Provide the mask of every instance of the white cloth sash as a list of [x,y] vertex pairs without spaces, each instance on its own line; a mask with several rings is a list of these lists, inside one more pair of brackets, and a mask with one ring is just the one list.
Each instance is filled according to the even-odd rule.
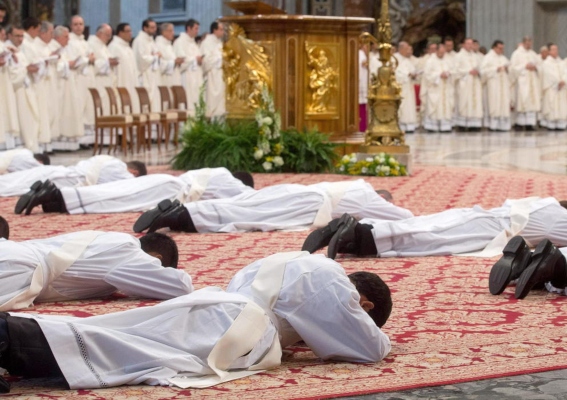
[[[273,341],[268,351],[257,364],[252,365],[245,370],[229,371],[230,366],[240,357],[250,352],[262,337],[265,330],[270,324],[271,309],[277,300],[282,286],[285,270],[285,266],[290,260],[309,254],[306,252],[288,252],[275,254],[265,259],[260,267],[252,284],[252,290],[255,302],[248,302],[231,326],[217,342],[213,348],[207,359],[208,366],[217,374],[203,377],[176,377],[169,379],[170,383],[183,388],[203,388],[252,375],[281,365],[282,351],[277,330],[274,336]],[[273,316],[272,322],[277,325],[277,322]]]
[[103,167],[110,161],[115,159],[114,157],[107,155],[101,155],[91,160],[92,166],[87,172],[85,178],[85,186],[96,185],[100,176],[100,173]]
[[191,187],[189,191],[188,198],[190,202],[198,201],[202,196],[206,189],[211,176],[211,168],[203,168],[195,175],[193,181],[192,179]]
[[75,237],[63,245],[58,249],[51,252],[47,255],[46,261],[47,267],[45,268],[40,262],[33,273],[29,287],[0,306],[0,311],[7,311],[15,309],[28,308],[41,293],[43,301],[53,301],[67,298],[58,293],[51,287],[51,283],[54,281],[74,263],[83,253],[93,240],[104,232],[94,231],[85,231],[83,232],[77,232]]
[[326,191],[327,196],[323,204],[318,211],[316,215],[313,223],[312,228],[317,228],[326,226],[332,219],[332,214],[335,209],[347,190],[354,183],[351,181],[347,181],[343,182],[335,182],[330,185]]

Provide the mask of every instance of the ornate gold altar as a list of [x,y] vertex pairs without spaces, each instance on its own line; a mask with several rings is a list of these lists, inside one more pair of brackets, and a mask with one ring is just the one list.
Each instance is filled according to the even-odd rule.
[[282,129],[295,127],[299,130],[317,128],[320,132],[329,133],[332,141],[347,142],[358,130],[358,37],[363,31],[368,30],[374,21],[368,18],[322,17],[295,15],[241,15],[221,18],[221,22],[228,24],[229,36],[224,48],[224,70],[227,87],[227,116],[234,118],[253,117],[262,86],[267,85],[274,94],[276,108],[282,113]]
[[360,43],[373,43],[377,46],[381,65],[377,71],[369,71],[370,80],[368,93],[368,102],[369,118],[364,145],[359,147],[359,151],[365,153],[409,153],[409,147],[405,143],[405,133],[400,129],[398,115],[401,102],[401,89],[395,78],[395,70],[397,66],[397,60],[392,54],[392,32],[388,9],[388,1],[382,0],[381,17],[377,22],[377,38],[367,33],[360,34]]

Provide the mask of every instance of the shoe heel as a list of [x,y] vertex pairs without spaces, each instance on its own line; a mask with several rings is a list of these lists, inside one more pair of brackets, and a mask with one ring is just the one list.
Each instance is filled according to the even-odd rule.
[[506,245],[503,250],[503,253],[513,253],[515,254],[519,252],[524,246],[526,246],[525,240],[520,236],[514,236]]

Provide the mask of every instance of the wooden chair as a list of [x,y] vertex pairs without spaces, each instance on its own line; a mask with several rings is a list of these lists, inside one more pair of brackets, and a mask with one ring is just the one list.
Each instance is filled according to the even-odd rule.
[[173,105],[175,109],[180,111],[184,111],[185,113],[183,120],[180,119],[184,115],[180,115],[178,120],[181,124],[182,129],[189,116],[188,105],[186,93],[184,86],[171,86],[171,90],[173,94]]
[[169,139],[169,132],[167,131],[169,124],[176,122],[177,116],[175,113],[165,111],[156,111],[152,112],[151,108],[151,104],[148,93],[146,89],[142,87],[136,87],[137,92],[139,97],[140,105],[140,109],[141,113],[145,113],[150,114],[152,120],[155,118],[155,114],[159,116],[160,125],[158,127],[158,133],[157,137],[158,151],[162,150],[161,149],[161,142],[162,132],[165,133],[166,147],[167,149],[167,142]]
[[168,120],[168,130],[166,136],[166,149],[169,142],[169,133],[173,124],[174,131],[174,144],[177,149],[178,145],[179,123],[187,121],[187,110],[182,109],[178,109],[175,105],[171,100],[169,88],[164,86],[159,86],[160,96],[161,101],[162,111],[166,111],[169,113],[174,113],[176,114],[174,122],[172,123]]
[[150,114],[142,113],[133,113],[132,99],[131,99],[129,91],[124,87],[117,87],[122,107],[122,113],[131,115],[133,119],[133,123],[136,128],[137,138],[137,145],[136,152],[139,153],[142,145],[144,149],[149,151],[151,147],[151,128],[152,124],[157,125],[159,130],[160,119],[159,121],[159,115],[156,114],[154,119],[152,122]]
[[123,132],[127,132],[128,129],[132,127],[133,118],[127,115],[103,115],[102,101],[99,93],[96,88],[89,88],[95,109],[95,139],[93,151],[93,155],[97,153],[97,150],[100,144],[99,155],[102,151],[102,148],[104,144],[104,129],[110,129],[109,146],[108,153],[115,149],[115,145],[113,145],[113,139],[117,138],[117,129],[121,128]]
[[[119,110],[116,95],[115,89],[112,87],[105,87],[109,98],[110,106],[110,115],[127,115],[131,117],[131,113],[119,113]],[[128,131],[122,130],[122,135],[121,146],[123,154],[128,154],[128,142],[126,136],[129,135],[130,139],[129,143],[131,148],[133,149],[133,134],[134,122],[132,117],[132,122],[129,127]]]

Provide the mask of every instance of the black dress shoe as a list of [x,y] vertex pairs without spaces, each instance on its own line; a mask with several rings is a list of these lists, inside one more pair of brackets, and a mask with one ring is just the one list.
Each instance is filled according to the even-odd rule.
[[330,240],[328,250],[328,258],[334,259],[339,251],[345,253],[356,253],[356,236],[355,229],[358,222],[353,218],[348,220],[345,224],[340,227]]
[[182,204],[178,204],[156,217],[148,229],[148,233],[154,232],[159,229],[164,228],[169,228],[174,231],[191,232],[196,233],[197,231],[192,221],[189,213],[186,207]]
[[133,227],[134,232],[138,233],[143,231],[151,226],[154,221],[157,217],[171,209],[180,205],[180,203],[178,200],[172,201],[167,199],[162,201],[154,208],[143,213],[138,219],[135,223]]
[[514,236],[507,244],[503,250],[503,256],[495,263],[490,272],[489,279],[489,290],[491,294],[496,295],[501,294],[509,283],[513,280],[518,278],[528,265],[531,259],[531,252],[524,240],[521,236]]
[[62,198],[61,193],[55,184],[54,184],[47,179],[42,185],[40,189],[31,197],[26,207],[25,215],[29,215],[33,209],[36,205],[41,205],[45,203],[52,203],[61,201]]
[[555,276],[555,270],[559,260],[563,256],[559,251],[549,240],[546,239],[538,244],[532,255],[530,263],[520,276],[515,291],[515,297],[518,299],[522,299],[526,297],[530,290],[539,284],[543,284],[552,280]]
[[43,182],[38,180],[38,181],[34,182],[30,188],[29,192],[21,196],[18,200],[15,207],[15,213],[17,214],[21,214],[26,208],[30,200],[41,188],[43,184]]
[[339,228],[348,222],[353,217],[346,213],[339,218],[334,219],[326,226],[315,230],[308,235],[302,247],[302,251],[307,251],[312,253],[327,246],[332,238]]
[[0,216],[0,238],[3,238],[7,240],[9,239],[9,235],[10,231],[9,229],[9,225],[6,219]]

